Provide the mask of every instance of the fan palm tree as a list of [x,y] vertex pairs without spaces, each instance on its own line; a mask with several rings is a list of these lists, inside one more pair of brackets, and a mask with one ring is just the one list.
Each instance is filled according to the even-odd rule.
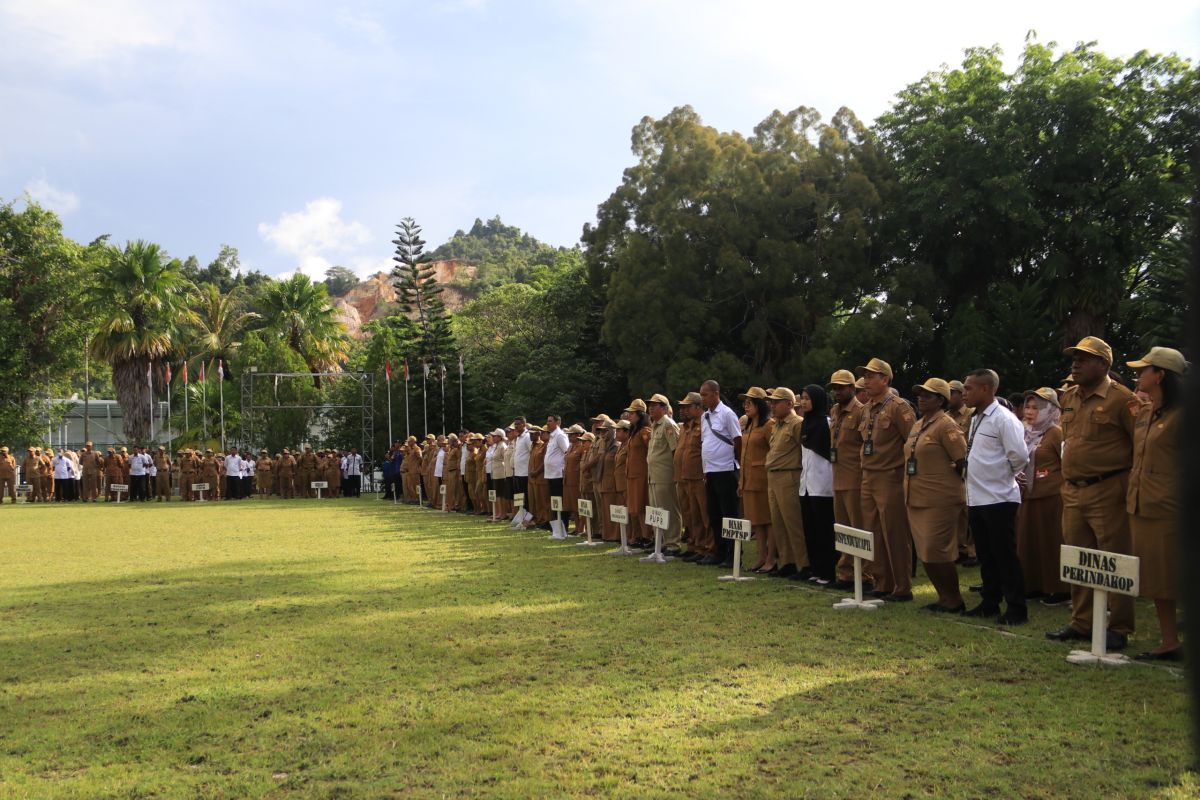
[[[332,305],[325,286],[320,283],[313,283],[305,274],[297,273],[290,279],[273,283],[266,288],[261,300],[262,316],[267,327],[284,337],[289,347],[304,359],[310,371],[314,373],[336,371],[348,356],[350,343],[346,327],[338,318],[337,311]],[[314,385],[319,388],[321,384],[319,376],[314,376]]]
[[227,377],[230,363],[240,346],[240,340],[244,331],[260,318],[257,313],[245,311],[245,290],[238,286],[224,294],[216,284],[204,284],[197,289],[191,301],[196,317],[189,330],[190,352],[200,361],[205,362],[209,373],[214,371],[216,359],[223,359]]
[[183,327],[194,321],[194,314],[187,308],[186,299],[191,286],[178,262],[168,260],[158,245],[139,240],[127,243],[124,249],[109,246],[89,292],[90,301],[99,314],[99,326],[91,345],[91,355],[110,364],[118,402],[122,410],[123,432],[130,441],[143,441],[149,437],[151,420],[151,397],[150,370],[152,363],[167,358],[181,341]]

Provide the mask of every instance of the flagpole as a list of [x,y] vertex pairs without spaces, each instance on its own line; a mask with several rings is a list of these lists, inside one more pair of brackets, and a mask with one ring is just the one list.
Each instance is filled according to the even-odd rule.
[[405,390],[405,404],[406,426],[405,432],[406,439],[411,436],[410,425],[409,394],[409,371],[407,359],[404,359]]
[[205,442],[207,443],[209,434],[208,430],[207,409],[207,388],[206,371],[202,362],[201,367],[202,395],[202,406],[203,434]]
[[445,389],[446,369],[444,363],[440,365],[441,391],[441,401],[442,435],[446,436],[445,415]]
[[460,353],[459,358],[460,410],[460,430],[465,428],[465,424],[463,398],[463,383],[464,369],[462,356]]
[[392,401],[391,396],[390,371],[390,361],[386,371],[387,387],[388,443],[389,450],[393,444],[392,431]]
[[171,391],[170,382],[168,378],[166,385],[167,400],[168,404],[167,413],[167,430],[169,451],[173,456],[175,452],[173,444],[173,438],[170,433],[171,429],[170,423],[171,405]]
[[219,359],[218,376],[219,374],[219,392],[220,414],[221,438],[221,447],[223,452],[227,449],[226,440],[225,422],[223,400],[223,380],[224,376],[223,361]]
[[190,429],[188,395],[187,364],[186,359],[183,364],[184,375],[183,386],[184,390],[185,420],[185,433]]
[[152,361],[149,361],[147,368],[147,380],[149,399],[149,444],[152,444],[154,439],[154,408],[153,393],[152,370]]
[[422,361],[423,379],[422,397],[423,403],[424,429],[424,434],[428,434],[427,390],[428,364]]

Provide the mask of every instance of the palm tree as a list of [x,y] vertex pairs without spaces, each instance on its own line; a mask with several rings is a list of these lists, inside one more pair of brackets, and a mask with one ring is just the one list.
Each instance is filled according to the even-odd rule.
[[198,288],[191,301],[197,318],[189,328],[190,351],[198,360],[206,363],[208,373],[213,372],[217,358],[224,360],[226,376],[229,376],[229,364],[240,346],[242,333],[253,323],[261,318],[256,313],[245,311],[245,290],[238,286],[224,294],[216,284],[204,284]]
[[139,240],[127,243],[123,250],[110,246],[89,290],[90,301],[100,316],[98,331],[91,344],[92,355],[110,364],[118,402],[122,409],[123,432],[130,441],[144,441],[150,435],[151,403],[150,365],[167,357],[182,340],[182,328],[195,318],[185,301],[190,285],[177,261],[168,261],[158,245]]
[[[346,327],[338,318],[336,309],[332,306],[325,285],[313,282],[305,274],[297,273],[290,279],[273,283],[266,288],[261,301],[262,315],[267,327],[284,337],[289,347],[304,359],[310,371],[314,373],[336,371],[348,356],[350,343]],[[321,384],[319,376],[314,376],[314,385],[319,388]]]

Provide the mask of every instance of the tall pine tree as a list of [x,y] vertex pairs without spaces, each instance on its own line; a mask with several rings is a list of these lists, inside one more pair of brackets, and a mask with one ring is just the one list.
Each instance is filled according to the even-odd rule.
[[442,297],[443,288],[437,281],[430,255],[424,252],[425,242],[421,237],[421,229],[412,217],[406,217],[397,227],[397,239],[392,241],[396,247],[393,260],[397,263],[392,272],[399,308],[413,325],[417,349],[416,356],[432,364],[447,360],[454,349],[446,307]]

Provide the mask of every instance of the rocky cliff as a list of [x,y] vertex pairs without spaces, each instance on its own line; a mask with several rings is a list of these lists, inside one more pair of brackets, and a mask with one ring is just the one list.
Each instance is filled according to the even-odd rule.
[[[392,275],[381,272],[349,289],[343,296],[334,299],[334,307],[339,311],[339,318],[346,326],[352,337],[359,339],[363,338],[362,328],[366,323],[383,318],[394,312],[398,297],[392,283]],[[437,282],[443,286],[442,297],[448,309],[453,313],[471,298],[455,283],[468,281],[476,276],[477,267],[455,259],[431,262]]]

